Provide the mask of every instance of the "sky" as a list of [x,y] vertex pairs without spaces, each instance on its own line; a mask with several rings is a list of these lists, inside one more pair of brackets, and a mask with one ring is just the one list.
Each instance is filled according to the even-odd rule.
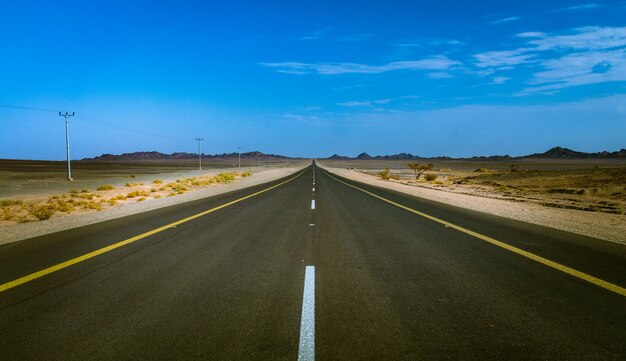
[[0,158],[61,160],[65,158],[65,120],[58,112],[76,112],[69,122],[72,159],[138,151],[197,152],[196,138],[203,137],[202,151],[213,154],[243,150],[306,157],[325,157],[336,154],[355,156],[362,152],[378,155],[406,152],[422,156],[523,155],[546,150],[556,145],[589,152],[626,148],[626,0],[596,2],[580,1],[340,1],[275,2],[271,1],[0,1]]

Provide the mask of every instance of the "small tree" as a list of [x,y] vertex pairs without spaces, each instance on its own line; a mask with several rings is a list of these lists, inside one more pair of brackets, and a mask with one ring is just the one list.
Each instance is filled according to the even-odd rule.
[[421,165],[418,163],[411,163],[407,165],[414,170],[415,174],[415,178],[416,180],[425,172],[432,169],[434,164],[430,163],[425,165]]
[[382,179],[387,180],[391,177],[390,172],[388,168],[385,168],[384,170],[378,173],[379,177]]

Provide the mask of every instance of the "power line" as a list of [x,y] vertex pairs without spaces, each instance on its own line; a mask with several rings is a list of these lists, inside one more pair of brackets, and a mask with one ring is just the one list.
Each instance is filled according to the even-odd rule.
[[0,103],[0,108],[5,108],[21,110],[35,111],[48,112],[52,112],[56,113],[58,111],[53,109],[41,108],[24,106],[16,105],[12,104]]

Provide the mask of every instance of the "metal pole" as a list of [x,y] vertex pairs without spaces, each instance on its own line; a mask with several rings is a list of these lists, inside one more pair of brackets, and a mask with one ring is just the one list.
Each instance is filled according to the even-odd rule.
[[199,168],[200,172],[202,170],[201,155],[201,143],[199,142],[203,141],[203,138],[195,138],[195,139],[198,143],[198,148],[199,164]]
[[238,167],[240,170],[241,166],[241,146],[239,146],[237,147],[238,151]]
[[64,116],[65,118],[66,141],[66,146],[67,168],[67,173],[68,179],[69,181],[73,181],[73,179],[71,175],[70,152],[69,139],[69,117],[75,115],[75,113],[69,114],[69,112],[64,113],[63,115],[60,111],[58,116]]

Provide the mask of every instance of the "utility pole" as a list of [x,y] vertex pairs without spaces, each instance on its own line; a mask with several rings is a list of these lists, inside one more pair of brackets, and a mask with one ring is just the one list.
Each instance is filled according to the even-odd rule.
[[64,113],[63,115],[60,111],[58,116],[64,116],[65,118],[66,140],[66,148],[67,164],[68,180],[73,182],[73,178],[71,176],[70,154],[69,139],[69,117],[75,115],[75,113],[69,114],[69,112]]
[[202,170],[201,155],[201,141],[203,141],[203,138],[195,138],[195,139],[198,143],[198,148],[199,164],[199,168],[200,172]]
[[240,170],[241,166],[241,148],[242,148],[241,146],[237,146],[238,152],[238,167]]

